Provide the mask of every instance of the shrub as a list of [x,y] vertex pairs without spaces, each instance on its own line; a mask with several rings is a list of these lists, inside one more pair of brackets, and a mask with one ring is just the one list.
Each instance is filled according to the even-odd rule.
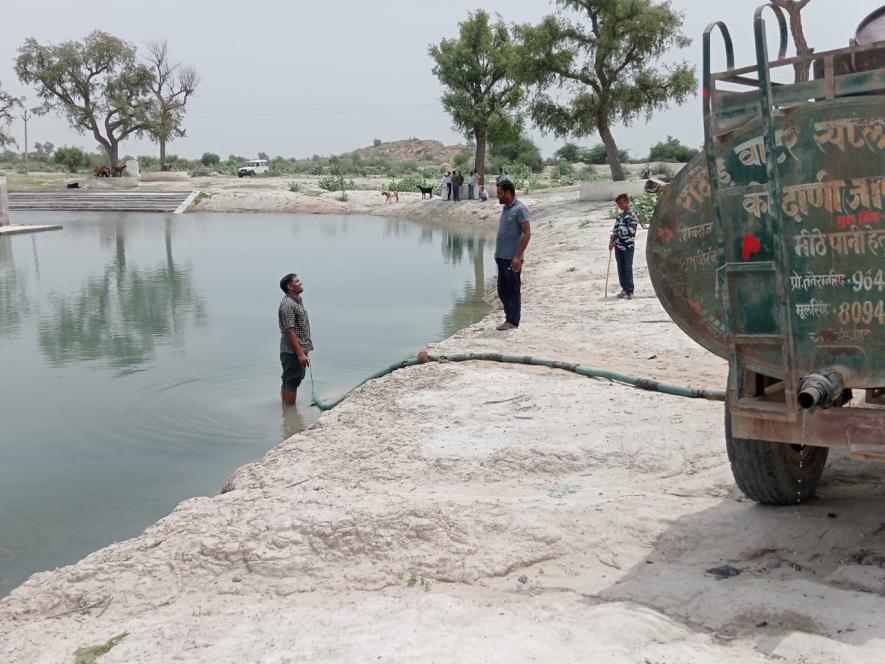
[[650,149],[648,161],[672,161],[685,163],[691,160],[698,151],[684,145],[677,139],[668,135],[667,140],[656,144]]
[[335,199],[341,202],[347,202],[349,199],[347,192],[343,192],[338,196]]
[[551,180],[561,186],[568,186],[573,184],[576,180],[575,174],[570,164],[565,161],[559,161],[555,166],[552,174],[551,175]]
[[91,163],[89,156],[80,149],[76,147],[61,147],[56,150],[54,157],[54,162],[62,165],[66,167],[70,173],[76,173],[79,169],[89,167]]
[[219,164],[221,160],[219,155],[214,153],[204,152],[200,160],[203,166],[207,167],[211,167]]
[[408,175],[397,181],[392,181],[388,183],[385,189],[387,191],[395,191],[399,192],[406,191],[416,191],[418,186],[426,187],[426,181],[422,178],[418,178],[413,175]]
[[320,188],[330,192],[335,191],[342,191],[355,188],[354,181],[346,180],[340,175],[333,175],[321,178],[320,177],[319,184]]
[[211,175],[211,170],[204,166],[200,165],[196,167],[191,169],[190,172],[191,177],[205,177]]
[[544,163],[537,145],[527,137],[521,136],[513,142],[493,144],[489,151],[489,164],[494,172],[507,165],[521,164],[526,166],[533,172],[539,172],[543,169]]
[[301,191],[301,186],[300,184],[293,181],[290,181],[288,185],[288,190],[293,193],[296,193]]

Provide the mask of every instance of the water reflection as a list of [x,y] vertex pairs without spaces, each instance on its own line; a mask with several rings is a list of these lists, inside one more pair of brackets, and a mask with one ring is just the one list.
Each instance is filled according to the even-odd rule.
[[11,237],[0,237],[0,337],[10,336],[18,332],[21,325],[22,317],[28,314],[29,308],[25,279],[15,265],[14,261]]
[[165,222],[165,260],[151,269],[131,268],[127,265],[126,244],[126,222],[121,222],[101,228],[102,243],[114,246],[113,258],[100,273],[87,278],[75,295],[55,294],[50,299],[51,314],[44,314],[39,325],[39,346],[52,367],[84,360],[105,360],[114,368],[130,368],[152,358],[157,342],[167,342],[178,348],[184,344],[184,326],[189,321],[203,325],[206,314],[205,302],[192,286],[191,266],[181,266],[175,262],[172,249],[172,221]]
[[465,237],[452,233],[444,233],[442,241],[442,254],[447,263],[458,264],[462,262],[465,252],[472,265],[474,274],[472,282],[465,281],[462,293],[456,297],[452,310],[444,316],[442,324],[442,336],[447,337],[478,320],[492,308],[485,300],[486,283],[484,258],[487,244],[485,238]]

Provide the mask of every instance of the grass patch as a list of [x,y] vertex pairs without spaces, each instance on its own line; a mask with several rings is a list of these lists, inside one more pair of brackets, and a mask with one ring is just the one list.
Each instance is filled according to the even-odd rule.
[[194,207],[198,206],[202,201],[211,198],[212,194],[204,191],[200,191],[194,200]]
[[77,650],[74,654],[74,664],[97,664],[97,658],[106,654],[129,634],[125,632],[113,637],[105,643],[82,647]]

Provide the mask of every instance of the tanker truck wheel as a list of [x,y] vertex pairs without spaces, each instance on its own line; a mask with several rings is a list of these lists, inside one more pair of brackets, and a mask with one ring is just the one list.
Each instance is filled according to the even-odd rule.
[[825,447],[794,445],[751,439],[736,438],[732,436],[729,405],[726,401],[725,416],[725,432],[727,452],[734,478],[739,489],[749,498],[762,504],[781,505],[801,503],[813,495],[825,465],[829,450]]

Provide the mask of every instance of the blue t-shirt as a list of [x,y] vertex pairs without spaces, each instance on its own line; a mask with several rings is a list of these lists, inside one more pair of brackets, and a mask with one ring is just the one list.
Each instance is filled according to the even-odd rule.
[[511,204],[503,208],[499,223],[499,227],[496,240],[495,257],[507,260],[513,259],[517,252],[523,233],[521,224],[530,218],[526,207],[521,201],[515,199]]

